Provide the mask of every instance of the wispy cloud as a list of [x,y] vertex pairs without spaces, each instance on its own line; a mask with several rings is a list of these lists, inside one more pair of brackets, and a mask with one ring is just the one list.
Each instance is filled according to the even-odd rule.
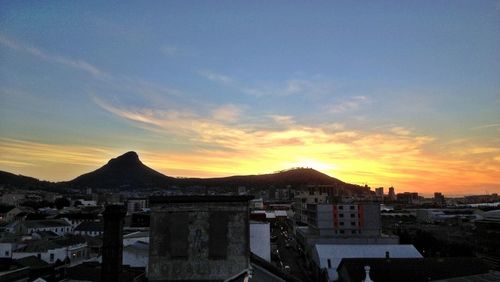
[[110,158],[115,156],[120,152],[114,148],[89,146],[69,145],[53,144],[41,142],[21,140],[6,138],[0,138],[0,154],[1,158],[0,165],[3,169],[31,176],[39,177],[46,180],[45,175],[51,175],[50,180],[67,180],[77,176],[83,172],[93,170],[102,165]]
[[233,83],[234,81],[234,79],[227,75],[226,75],[209,70],[200,70],[198,73],[202,76],[211,81],[219,83],[226,85],[229,85]]
[[216,120],[226,121],[231,122],[237,121],[242,111],[241,108],[235,105],[231,104],[226,104],[228,105],[223,105],[212,110],[212,117]]
[[35,47],[23,44],[2,35],[0,35],[0,44],[17,51],[25,52],[31,55],[48,62],[60,64],[71,68],[86,72],[94,76],[103,76],[107,75],[106,73],[97,67],[83,60],[75,59],[62,56],[58,55],[51,54],[44,51]]
[[[216,118],[212,115],[202,116],[191,113],[176,113],[147,109],[128,109],[107,105],[106,110],[143,128],[159,133],[176,136],[196,149],[183,153],[183,160],[204,160],[188,167],[196,171],[208,171],[211,176],[218,171],[220,176],[238,173],[258,173],[285,168],[299,164],[330,164],[331,170],[324,171],[347,181],[358,183],[368,182],[374,185],[386,185],[390,183],[399,183],[408,190],[424,186],[428,189],[439,189],[447,191],[444,187],[458,188],[455,179],[459,179],[462,188],[479,183],[495,183],[495,175],[499,175],[500,169],[497,165],[498,146],[482,147],[471,141],[465,141],[471,149],[463,150],[464,143],[456,144],[456,154],[449,155],[455,148],[439,154],[426,149],[437,140],[430,136],[418,135],[403,127],[396,126],[376,132],[346,129],[346,125],[337,123],[309,125],[297,123],[292,116],[269,115],[269,127],[257,129],[243,122],[231,124]],[[165,169],[182,170],[184,166],[176,164],[169,160],[169,165]],[[484,160],[478,164],[476,158],[477,153]],[[265,161],[265,169],[260,165]]]
[[199,74],[209,80],[234,89],[242,93],[255,97],[278,96],[288,96],[299,95],[314,96],[318,97],[332,94],[335,90],[334,84],[330,81],[326,79],[318,77],[306,78],[294,78],[279,82],[269,83],[271,82],[260,82],[253,85],[239,81],[239,80],[226,74],[222,74],[211,70],[199,71]]
[[500,123],[495,123],[493,124],[487,124],[479,126],[477,126],[470,129],[474,130],[485,129],[491,128],[495,128],[500,127]]
[[366,96],[354,96],[337,102],[333,105],[330,108],[330,112],[335,113],[341,113],[360,109],[361,106],[366,104],[370,102],[370,99]]
[[407,136],[411,134],[411,132],[410,130],[403,127],[397,126],[395,127],[393,127],[389,130],[393,133],[398,135]]

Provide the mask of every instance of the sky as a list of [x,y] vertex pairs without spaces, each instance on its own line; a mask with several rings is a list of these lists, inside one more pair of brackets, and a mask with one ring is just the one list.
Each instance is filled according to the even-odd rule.
[[130,151],[136,151],[145,164],[169,176],[204,177],[267,173],[297,167],[310,167],[347,182],[374,187],[396,187],[396,192],[416,191],[428,196],[436,191],[449,195],[500,193],[500,1],[444,1],[60,1],[0,1],[0,170],[53,181],[68,180],[104,165],[109,159]]

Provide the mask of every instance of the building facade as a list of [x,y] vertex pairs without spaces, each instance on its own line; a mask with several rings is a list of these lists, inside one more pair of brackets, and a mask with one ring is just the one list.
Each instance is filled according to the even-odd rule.
[[248,201],[254,197],[248,196],[173,196],[169,197],[150,199],[151,208],[150,249],[148,275],[149,281],[190,280],[202,280],[223,281],[240,275],[249,271],[250,267],[249,209]]

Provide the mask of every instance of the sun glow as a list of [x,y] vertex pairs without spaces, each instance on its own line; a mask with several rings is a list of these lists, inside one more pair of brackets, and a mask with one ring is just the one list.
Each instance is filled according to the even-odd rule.
[[296,167],[311,168],[320,171],[329,173],[333,171],[337,168],[335,165],[326,163],[311,159],[303,159],[296,162],[287,164],[286,166],[289,167]]

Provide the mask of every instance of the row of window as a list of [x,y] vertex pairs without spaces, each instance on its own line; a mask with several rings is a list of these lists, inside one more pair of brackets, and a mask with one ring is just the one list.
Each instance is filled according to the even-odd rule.
[[[351,218],[355,218],[356,216],[356,214],[352,213],[350,215]],[[340,218],[344,218],[344,214],[342,213],[340,213],[339,216]]]
[[[340,226],[344,226],[346,224],[342,221],[340,222],[339,223]],[[356,222],[350,222],[351,227],[352,226],[356,226]]]
[[[353,205],[349,206],[350,211],[351,210],[354,210],[356,208],[354,207],[356,206]],[[345,208],[343,207],[345,206],[341,205],[337,207],[339,208],[338,209],[342,210]]]
[[[336,234],[345,234],[347,233],[345,232],[349,230],[336,230],[335,233]],[[361,234],[361,230],[351,230],[351,232],[349,233],[354,234]]]

